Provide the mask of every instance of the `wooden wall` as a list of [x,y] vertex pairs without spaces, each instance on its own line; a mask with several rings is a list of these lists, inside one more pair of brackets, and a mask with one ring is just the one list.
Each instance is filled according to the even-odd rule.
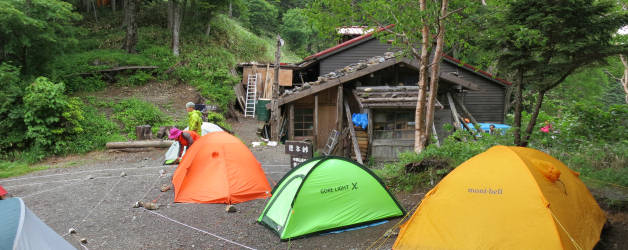
[[[318,93],[319,116],[318,119],[318,137],[316,141],[316,146],[319,150],[325,146],[331,130],[335,129],[335,125],[337,115],[336,106],[337,92],[337,88],[332,88]],[[314,109],[314,95],[310,95],[292,103],[296,108],[310,108]],[[302,138],[294,138],[297,139],[304,139]]]
[[[256,67],[248,66],[243,67],[242,82],[246,87],[248,75],[256,73],[260,74],[260,78],[258,79],[257,90],[258,97],[262,97],[264,94],[264,86],[267,84],[272,84],[274,80],[274,68],[270,67],[268,71],[268,79],[267,76],[266,67],[262,66]],[[280,69],[279,76],[279,85],[282,86],[288,87],[292,86],[293,71],[290,69]],[[272,90],[272,86],[268,86],[267,90]],[[272,93],[266,96],[272,96]]]
[[481,90],[475,91],[468,91],[464,96],[464,104],[478,122],[495,123],[504,123],[504,106],[506,90],[506,87],[484,77],[460,68],[456,65],[449,62],[444,61],[441,64],[442,75],[451,72],[457,72],[459,76],[478,85]]
[[[464,104],[479,122],[483,122],[504,123],[504,105],[505,101],[506,87],[474,72],[444,60],[441,64],[441,69],[442,73],[456,72],[465,79],[476,84],[480,87],[480,91],[470,91],[465,95]],[[391,51],[391,44],[383,43],[377,39],[371,39],[356,46],[342,51],[325,58],[320,61],[320,75],[323,75],[364,59],[366,59],[376,56],[383,56],[385,52]],[[398,68],[399,75],[395,81],[410,85],[414,85],[418,80],[418,75],[408,73],[408,68]],[[394,82],[381,76],[375,75],[371,80],[368,75],[360,79],[366,85],[374,85],[372,81],[387,81],[383,83]]]

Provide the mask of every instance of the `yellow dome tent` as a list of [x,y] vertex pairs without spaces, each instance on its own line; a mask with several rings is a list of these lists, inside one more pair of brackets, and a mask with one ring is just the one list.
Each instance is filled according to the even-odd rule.
[[540,151],[528,148],[517,147],[495,146],[463,163],[454,170],[426,195],[415,213],[402,227],[394,245],[393,249],[592,249],[599,240],[601,230],[606,219],[603,212],[577,174],[560,161]]

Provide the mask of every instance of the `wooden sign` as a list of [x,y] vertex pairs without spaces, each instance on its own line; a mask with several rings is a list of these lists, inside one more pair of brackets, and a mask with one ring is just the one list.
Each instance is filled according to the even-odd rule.
[[300,141],[285,141],[285,153],[291,155],[291,169],[306,161],[312,158],[313,154],[313,147],[311,143],[304,142]]

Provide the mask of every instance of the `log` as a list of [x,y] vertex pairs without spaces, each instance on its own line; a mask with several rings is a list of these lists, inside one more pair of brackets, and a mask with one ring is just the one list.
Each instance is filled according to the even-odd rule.
[[458,117],[458,113],[452,97],[450,93],[448,91],[447,96],[448,100],[451,111],[454,118],[455,123],[454,126],[457,129],[461,129],[461,123]]
[[94,72],[87,72],[79,73],[77,74],[83,76],[92,75],[98,73],[117,72],[127,70],[149,70],[158,69],[158,67],[156,66],[122,66],[120,67],[115,67],[107,69],[92,71]]
[[386,92],[397,91],[401,92],[412,91],[417,91],[418,93],[419,87],[417,86],[407,86],[397,87],[379,86],[375,86],[373,87],[357,87],[356,90],[362,92]]
[[152,147],[165,148],[170,147],[173,142],[174,141],[160,140],[145,140],[143,141],[138,141],[116,142],[110,142],[106,143],[106,148],[109,149],[130,148],[139,148]]
[[419,99],[416,97],[402,97],[400,98],[367,98],[360,101],[363,103],[383,102],[405,102],[416,101]]
[[351,121],[351,113],[349,105],[347,101],[348,100],[344,100],[344,105],[347,118],[348,122],[349,132],[350,130],[350,136],[352,140],[353,147],[357,160],[358,163],[363,164],[362,156],[359,148],[358,143],[353,126],[352,122]]

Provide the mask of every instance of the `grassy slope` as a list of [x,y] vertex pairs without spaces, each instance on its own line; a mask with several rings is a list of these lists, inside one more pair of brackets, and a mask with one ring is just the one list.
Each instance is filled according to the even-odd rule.
[[[186,88],[192,85],[204,97],[217,104],[224,109],[234,98],[232,86],[239,81],[239,76],[231,75],[237,63],[250,61],[265,62],[274,62],[274,38],[258,37],[235,21],[223,15],[216,16],[212,21],[212,31],[209,37],[197,32],[182,31],[180,57],[173,56],[169,47],[170,35],[166,28],[156,25],[146,26],[140,22],[137,50],[138,54],[130,55],[121,50],[125,32],[109,20],[122,20],[118,16],[103,16],[97,22],[87,19],[82,25],[86,32],[80,38],[80,44],[73,52],[60,56],[50,65],[51,77],[66,84],[69,90],[82,99],[88,110],[98,109],[102,112],[90,112],[90,116],[86,117],[85,124],[101,124],[108,123],[106,132],[100,131],[91,131],[81,136],[80,141],[98,141],[97,145],[92,144],[87,147],[67,153],[81,153],[104,148],[104,143],[134,136],[128,128],[143,124],[147,121],[159,121],[152,126],[167,125],[183,125],[185,121],[179,121],[160,112],[158,108],[163,109],[172,107],[156,107],[149,109],[146,105],[156,106],[151,103],[142,103],[128,99],[118,100],[114,96],[97,101],[89,94],[93,91],[127,86],[132,87],[156,81],[172,84],[184,84],[176,87]],[[127,65],[154,65],[160,68],[150,73],[120,74],[114,86],[104,82],[98,77],[86,78],[80,77],[76,74],[117,66]],[[31,166],[25,162],[34,162],[34,159],[17,162],[0,162],[0,178],[15,176],[48,168]],[[286,48],[282,48],[281,62],[297,62],[301,59]],[[128,106],[126,110],[113,108],[129,102],[137,104]],[[147,117],[136,119],[128,115],[133,113],[142,114]],[[175,70],[169,74],[163,74],[172,66]],[[114,122],[120,127],[108,125]]]

